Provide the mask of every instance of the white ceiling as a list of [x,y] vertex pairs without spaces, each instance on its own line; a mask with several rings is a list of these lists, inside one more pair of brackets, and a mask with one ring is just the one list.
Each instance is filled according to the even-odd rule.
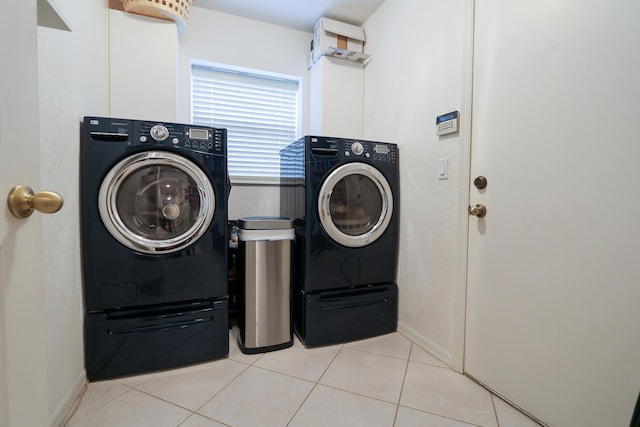
[[382,4],[385,0],[194,0],[193,5],[199,7],[249,18],[287,27],[304,31],[312,32],[315,22],[321,17],[326,17],[359,26],[363,24],[370,15]]

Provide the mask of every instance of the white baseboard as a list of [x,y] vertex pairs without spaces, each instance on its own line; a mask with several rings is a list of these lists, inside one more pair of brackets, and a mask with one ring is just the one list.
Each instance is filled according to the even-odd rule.
[[87,387],[88,383],[85,370],[82,371],[67,394],[53,414],[49,417],[49,427],[63,427],[68,420],[70,419],[78,405]]
[[453,359],[452,354],[406,325],[401,322],[398,322],[398,333],[404,336],[439,360],[451,368],[453,364]]

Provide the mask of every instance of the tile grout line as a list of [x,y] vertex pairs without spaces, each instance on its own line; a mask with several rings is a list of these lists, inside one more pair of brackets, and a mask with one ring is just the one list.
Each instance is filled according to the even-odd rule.
[[441,418],[453,421],[457,423],[462,423],[469,426],[476,427],[488,427],[486,426],[480,425],[469,421],[465,421],[460,419],[454,418],[448,415],[442,414],[436,412],[432,412],[406,405],[397,405],[400,407],[406,408],[419,412],[435,416]]
[[250,366],[267,372],[269,372],[277,374],[291,378],[315,384],[317,383],[317,381],[299,377],[292,374],[281,372],[273,369],[260,366]]
[[177,426],[176,427],[184,426],[184,425],[189,419],[195,415],[205,418],[214,422],[218,424],[220,424],[226,427],[233,427],[232,425],[216,420],[204,415],[194,412],[192,414],[183,421]]
[[113,379],[109,381],[128,388],[128,390],[126,390],[104,403],[93,409],[82,417],[75,421],[71,424],[70,422],[73,417],[80,407],[82,403],[82,399],[86,396],[90,382],[87,382],[87,388],[84,392],[81,398],[74,411],[69,418],[65,426],[71,426],[86,418],[93,413],[98,410],[114,401],[116,399],[133,389],[133,387],[127,385],[119,382]]
[[[184,407],[176,403],[154,395],[142,390],[140,390],[134,387],[128,386],[124,384],[118,383],[130,388],[126,391],[118,396],[119,397],[131,391],[135,391],[143,394],[149,397],[171,405],[189,412],[190,414],[183,420],[177,425],[183,424],[187,419],[191,417],[194,413],[191,409]],[[115,398],[108,402],[111,403]],[[85,418],[84,417],[77,421],[79,421]],[[74,426],[73,424],[69,426],[70,427]],[[90,412],[93,413],[94,411]]]
[[[262,354],[250,363],[248,363],[238,360],[230,358],[228,353],[227,357],[223,359],[217,359],[220,360],[228,360],[245,366],[238,374],[213,395],[205,402],[192,412],[192,416],[195,414],[204,417],[213,421],[227,426],[228,424],[225,423],[216,419],[211,418],[198,412],[199,411],[217,396],[221,393],[240,377],[244,373],[250,368],[253,367],[256,362],[262,358]],[[230,338],[230,342],[233,340]],[[233,333],[230,334],[233,335]]]
[[192,413],[193,415],[194,411],[193,410],[185,407],[181,405],[163,398],[157,396],[148,392],[142,390],[134,389],[134,390],[138,392],[146,395],[150,397],[161,401],[170,404],[174,406]]
[[[348,349],[376,355],[383,356],[400,360],[406,360],[411,362],[434,367],[441,368],[449,370],[452,370],[452,368],[448,366],[444,366],[432,363],[426,362],[414,361],[410,360],[412,350],[414,345],[424,351],[432,357],[436,358],[418,346],[410,340],[408,340],[411,345],[411,349],[409,355],[407,359],[378,352],[350,347],[345,344],[344,347]],[[443,362],[437,361],[441,364]]]
[[368,350],[360,349],[346,346],[344,347],[350,350],[361,352],[375,355],[387,357],[399,360],[408,360],[408,356],[405,358],[390,355],[372,351]]
[[405,373],[404,373],[401,387],[399,396],[398,397],[398,401],[396,405],[394,417],[393,421],[392,426],[395,426],[396,423],[401,401],[405,383],[408,371],[409,363],[413,349],[414,344],[411,341],[410,349],[409,353],[407,357],[405,369]]
[[[428,411],[422,409],[416,408],[406,405],[400,403],[404,390],[404,386],[410,363],[414,363],[420,365],[424,365],[429,366],[435,368],[442,368],[446,369],[451,370],[451,368],[428,364],[415,361],[411,361],[411,353],[413,350],[413,346],[417,344],[412,342],[411,350],[407,362],[407,367],[405,371],[405,375],[403,381],[400,398],[398,402],[398,407],[396,413],[396,419],[394,419],[394,426],[397,419],[397,413],[399,412],[399,408],[402,407],[443,418],[462,423],[472,426],[483,427],[476,424],[472,423],[462,420],[446,415]],[[495,405],[494,407],[494,414],[495,412]],[[492,400],[492,406],[493,404],[493,398]],[[497,414],[496,417],[497,420]]]
[[[200,410],[212,400],[238,379],[241,375],[249,369],[252,365],[245,364],[243,364],[247,366],[239,372],[234,378],[226,384],[205,402],[201,405],[194,411],[193,412],[198,414],[199,415],[203,415],[198,413],[199,409]],[[239,363],[243,363],[241,362],[235,361],[235,362]],[[210,417],[204,416],[207,418],[211,419]],[[218,420],[214,420],[214,421],[219,422]]]
[[[319,384],[332,389],[362,397],[375,400],[381,402],[398,406],[398,403],[396,403],[376,397],[364,394],[350,390],[343,389],[332,385],[320,383],[320,381],[330,366],[335,360],[341,351],[345,349],[359,352],[392,359],[405,361],[408,367],[409,358],[405,359],[400,358],[372,352],[363,350],[359,350],[351,347],[343,343],[340,351],[338,351],[334,357],[318,380],[318,384]],[[407,368],[405,365],[405,376]],[[404,377],[403,379],[403,386],[404,384]],[[401,391],[402,393],[402,386]],[[398,400],[399,403],[399,397]]]
[[319,384],[316,382],[308,393],[295,411],[290,418],[286,424],[286,426],[289,426],[296,416],[302,407],[306,402],[317,386]]
[[[151,397],[170,404],[190,412],[192,413],[178,425],[182,424],[190,417],[195,414],[199,415],[216,422],[226,425],[224,422],[213,419],[205,415],[199,413],[197,412],[208,403],[215,397],[219,394],[231,384],[243,373],[253,365],[226,358],[225,360],[231,360],[231,361],[245,365],[244,369],[243,369],[217,392],[210,398],[196,409],[194,410],[185,407],[179,404],[157,396],[149,392],[136,388],[140,385],[151,379],[149,378],[132,387],[127,385],[131,389],[147,395]],[[224,359],[219,359],[212,362],[220,360]]]
[[338,355],[342,350],[344,348],[344,344],[341,344],[339,350],[335,354],[331,360],[315,382],[312,388],[298,407],[285,426],[289,426],[306,402],[318,385],[320,380],[324,375]]
[[492,405],[496,422],[497,427],[500,427],[500,423],[495,402],[495,397],[493,393],[489,391],[491,398]]

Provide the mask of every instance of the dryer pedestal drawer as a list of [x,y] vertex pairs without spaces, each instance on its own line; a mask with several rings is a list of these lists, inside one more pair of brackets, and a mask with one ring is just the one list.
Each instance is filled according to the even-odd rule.
[[330,291],[308,294],[299,293],[295,296],[294,307],[295,315],[294,326],[296,333],[305,346],[309,347],[335,344],[378,336],[396,331],[398,315],[398,289],[395,283],[337,291]]
[[216,300],[161,308],[156,310],[133,310],[88,314],[85,319],[85,354],[87,379],[96,380],[130,375],[177,367],[223,357],[228,354],[228,299],[224,297]]

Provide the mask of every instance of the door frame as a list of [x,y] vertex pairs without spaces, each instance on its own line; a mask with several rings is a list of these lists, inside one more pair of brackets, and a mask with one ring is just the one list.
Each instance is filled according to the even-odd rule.
[[474,46],[475,0],[464,0],[463,9],[463,33],[462,90],[459,125],[460,133],[460,166],[459,181],[460,185],[458,211],[457,267],[455,297],[454,318],[454,333],[452,363],[452,369],[460,373],[464,373],[465,333],[466,327],[466,309],[469,231],[469,217],[468,210],[470,198],[471,144],[472,128],[473,78]]

